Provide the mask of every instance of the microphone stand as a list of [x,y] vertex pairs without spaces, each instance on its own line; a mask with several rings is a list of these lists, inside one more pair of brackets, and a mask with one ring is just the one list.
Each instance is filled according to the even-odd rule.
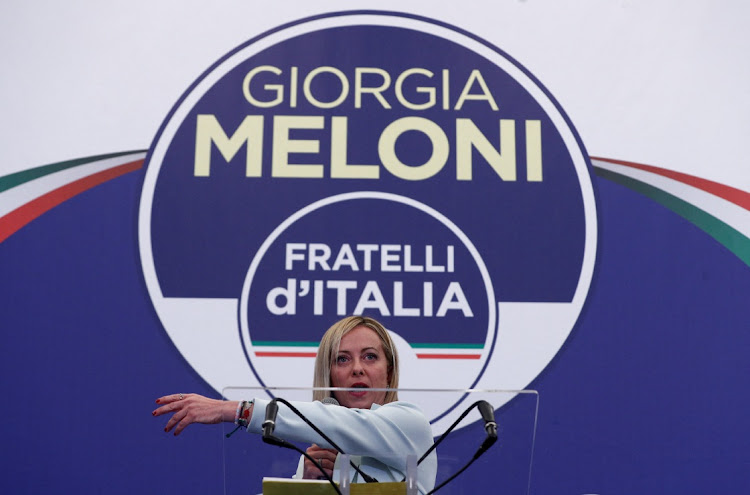
[[[289,402],[282,398],[276,398],[275,400],[285,405],[299,417],[341,454],[345,454],[345,452],[324,433]],[[366,483],[378,482],[378,480],[373,477],[368,475],[360,470],[351,460],[350,462],[351,467],[364,479]]]
[[485,400],[481,400],[474,403],[465,410],[458,418],[422,456],[418,461],[417,464],[421,463],[455,428],[469,413],[473,408],[478,407],[485,422],[485,429],[488,435],[470,461],[454,474],[433,489],[425,495],[431,495],[454,479],[464,471],[497,441],[497,425],[494,419],[494,413],[492,407]]
[[266,415],[265,420],[262,425],[262,438],[263,442],[281,447],[288,448],[297,451],[311,461],[321,472],[333,487],[338,495],[343,495],[339,488],[333,480],[325,471],[320,464],[300,448],[293,444],[275,436],[272,434],[275,427],[275,421],[278,411],[277,399],[273,399],[266,408]]
[[[342,495],[338,486],[323,468],[321,464],[295,445],[273,435],[272,434],[275,427],[275,420],[278,410],[277,402],[284,404],[340,453],[344,454],[343,450],[315,425],[290,403],[284,399],[280,398],[274,398],[268,405],[266,409],[266,418],[262,425],[263,432],[262,439],[265,443],[295,450],[313,463],[334,488],[337,494]],[[366,482],[377,482],[377,480],[363,472],[350,460],[350,465],[359,473]]]
[[291,449],[296,451],[312,462],[321,472],[327,481],[331,484],[338,495],[343,495],[338,486],[334,481],[331,476],[326,473],[322,466],[314,459],[304,451],[293,444],[270,434],[267,436],[264,432],[262,439],[265,443]]

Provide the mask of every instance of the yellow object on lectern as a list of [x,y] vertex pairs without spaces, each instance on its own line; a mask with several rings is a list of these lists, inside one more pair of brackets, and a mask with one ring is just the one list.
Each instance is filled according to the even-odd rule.
[[[263,489],[263,495],[336,495],[336,492],[327,480],[301,480],[282,478],[264,478],[262,483]],[[350,495],[406,495],[406,482],[383,482],[381,483],[355,483],[350,485]]]

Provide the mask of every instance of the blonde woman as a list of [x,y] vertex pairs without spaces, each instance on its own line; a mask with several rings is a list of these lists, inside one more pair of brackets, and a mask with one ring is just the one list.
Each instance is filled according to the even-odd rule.
[[[293,402],[294,406],[332,439],[345,452],[352,455],[360,470],[380,481],[400,481],[404,478],[406,458],[410,453],[419,457],[433,444],[431,428],[425,416],[414,404],[398,401],[397,392],[369,389],[394,389],[398,387],[399,372],[397,351],[387,330],[377,321],[369,317],[351,316],[337,322],[328,329],[321,340],[315,363],[314,387],[331,387],[353,389],[349,391],[314,391],[314,402]],[[268,400],[259,398],[241,402],[216,400],[194,394],[173,394],[157,399],[158,408],[152,414],[156,416],[173,413],[164,430],[179,435],[191,423],[213,424],[223,422],[234,422],[252,433],[260,433]],[[338,452],[290,410],[280,403],[274,434],[286,440],[312,443],[306,452],[320,463],[329,475],[336,477]],[[418,467],[418,490],[425,494],[434,487],[438,460],[433,451]],[[321,473],[310,461],[302,458],[295,478],[317,478]],[[342,407],[327,406],[320,401],[332,395]],[[353,482],[358,482],[357,474],[354,470]]]

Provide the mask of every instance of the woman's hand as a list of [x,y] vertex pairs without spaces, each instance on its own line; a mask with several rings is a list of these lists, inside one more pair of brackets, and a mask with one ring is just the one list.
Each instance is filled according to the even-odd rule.
[[[325,449],[313,444],[306,451],[306,453],[319,462],[323,467],[325,472],[332,477],[334,464],[338,453],[336,450],[330,449]],[[319,468],[308,459],[306,457],[304,461],[303,476],[304,479],[317,479],[323,476]]]
[[173,413],[166,425],[165,432],[170,432],[174,427],[174,436],[178,435],[189,425],[193,423],[212,424],[223,422],[233,422],[238,404],[236,401],[227,401],[212,399],[196,394],[173,394],[158,398],[155,402],[161,406],[152,412],[152,416],[160,416],[164,414]]

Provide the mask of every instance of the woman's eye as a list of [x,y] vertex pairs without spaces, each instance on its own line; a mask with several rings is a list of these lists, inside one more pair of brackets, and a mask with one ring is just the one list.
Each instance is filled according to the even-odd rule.
[[336,362],[339,363],[343,363],[347,362],[348,358],[349,357],[345,356],[341,355],[343,356],[338,356]]
[[378,356],[375,354],[370,353],[365,355],[365,359],[370,360],[377,360]]

